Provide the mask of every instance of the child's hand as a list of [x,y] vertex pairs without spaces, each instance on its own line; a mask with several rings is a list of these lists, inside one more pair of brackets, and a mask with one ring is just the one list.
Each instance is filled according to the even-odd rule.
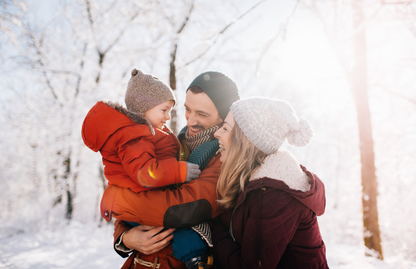
[[194,179],[198,178],[201,172],[200,168],[199,170],[199,165],[187,162],[186,161],[187,167],[187,172],[185,182],[188,182]]

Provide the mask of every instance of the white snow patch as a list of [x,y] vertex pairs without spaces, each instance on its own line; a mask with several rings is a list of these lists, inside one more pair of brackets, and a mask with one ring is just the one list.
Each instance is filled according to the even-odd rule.
[[[115,253],[113,249],[112,243],[113,225],[107,225],[100,228],[95,225],[89,224],[82,224],[73,220],[70,224],[61,226],[61,229],[47,230],[35,233],[23,232],[17,233],[11,236],[4,236],[4,232],[0,238],[0,268],[17,269],[50,269],[54,268],[77,269],[109,268],[113,269],[121,267],[125,260]],[[400,256],[388,257],[385,261],[381,261],[373,257],[364,256],[365,250],[364,246],[358,246],[342,244],[336,244],[326,243],[329,268],[334,269],[345,269],[349,268],[372,269],[405,269],[416,268],[416,262],[409,261]]]
[[0,237],[0,268],[18,269],[42,269],[63,268],[67,269],[80,268],[120,268],[125,261],[113,249],[112,243],[113,225],[106,225],[100,228],[91,224],[86,225],[73,221],[68,225],[63,225],[60,229],[46,230],[34,233],[23,232],[6,237]]
[[416,262],[408,261],[399,256],[385,258],[384,262],[373,257],[369,257],[364,255],[365,251],[365,246],[357,246],[338,244],[326,244],[327,250],[327,256],[328,264],[331,269],[348,269],[352,268],[367,269],[407,269],[416,268]]

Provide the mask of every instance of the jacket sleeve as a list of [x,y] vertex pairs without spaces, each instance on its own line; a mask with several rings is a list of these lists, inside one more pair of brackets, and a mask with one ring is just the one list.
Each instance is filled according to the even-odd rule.
[[112,185],[108,186],[103,195],[101,203],[101,214],[107,221],[111,221],[111,217],[153,226],[172,228],[185,227],[191,227],[209,220],[225,211],[216,205],[216,185],[221,169],[221,163],[217,155],[211,159],[206,168],[201,173],[199,178],[187,183],[181,185],[176,189],[157,189],[136,193],[128,189]]
[[[214,227],[213,232],[214,254],[214,260],[222,268],[276,268],[289,243],[293,237],[299,224],[302,211],[302,204],[283,191],[275,190],[265,193],[260,201],[254,202],[247,219],[238,221],[245,222],[241,245],[235,242],[227,231],[218,222]],[[261,212],[259,215],[259,207]],[[261,207],[258,206],[261,202]]]
[[153,137],[147,129],[146,131],[151,135],[137,136],[137,130],[135,129],[124,128],[122,132],[118,132],[115,141],[116,148],[117,150],[123,166],[128,175],[141,186],[151,188],[165,186],[185,182],[186,172],[186,163],[182,162],[178,162],[175,158],[171,158],[160,160],[156,160],[155,147],[153,141]]
[[122,221],[118,220],[116,220],[114,224],[114,247],[115,251],[122,257],[124,258],[128,257],[130,252],[121,251],[116,248],[116,246],[118,242],[121,238],[122,234],[128,230],[131,229],[131,226]]

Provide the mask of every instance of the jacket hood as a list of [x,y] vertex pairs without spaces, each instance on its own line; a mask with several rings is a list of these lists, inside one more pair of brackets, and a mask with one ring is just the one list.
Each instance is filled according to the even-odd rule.
[[102,101],[97,103],[88,113],[84,120],[82,128],[82,137],[86,145],[95,152],[99,151],[110,137],[118,130],[124,127],[136,124],[146,124],[149,126],[149,130],[154,136],[154,130],[149,121],[145,119],[142,115],[129,111],[120,104],[112,102],[106,102]]
[[323,182],[314,174],[310,172],[304,167],[298,163],[297,159],[286,149],[281,148],[276,152],[267,156],[262,165],[253,172],[245,189],[254,188],[269,187],[282,190],[288,193],[313,211],[319,216],[323,214],[325,210],[326,199],[325,198],[325,190]]

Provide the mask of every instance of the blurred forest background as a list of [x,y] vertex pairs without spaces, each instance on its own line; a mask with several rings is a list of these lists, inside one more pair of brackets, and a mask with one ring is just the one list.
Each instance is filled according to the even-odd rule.
[[[155,75],[176,89],[178,103],[170,125],[176,133],[186,124],[183,104],[187,85],[201,72],[213,70],[222,72],[237,82],[243,98],[259,95],[286,100],[294,107],[298,115],[305,115],[317,132],[310,146],[298,149],[287,146],[307,168],[317,174],[326,184],[327,205],[326,212],[319,220],[325,243],[370,247],[362,253],[379,256],[380,251],[365,240],[375,235],[371,229],[363,228],[363,213],[375,208],[375,223],[380,232],[384,258],[396,256],[416,262],[416,215],[413,206],[416,202],[416,2],[411,0],[261,0],[159,0],[73,0],[0,0],[0,150],[2,158],[0,165],[0,208],[0,233],[4,236],[33,232],[66,224],[72,221],[99,226],[107,225],[98,210],[102,193],[106,186],[100,155],[89,150],[81,140],[81,124],[88,110],[98,101],[103,99],[124,102],[124,94],[131,70],[137,68]],[[366,193],[365,179],[366,167],[370,167],[370,188],[377,192]],[[371,152],[375,169],[371,170]],[[370,163],[364,163],[365,156],[370,157]]]

